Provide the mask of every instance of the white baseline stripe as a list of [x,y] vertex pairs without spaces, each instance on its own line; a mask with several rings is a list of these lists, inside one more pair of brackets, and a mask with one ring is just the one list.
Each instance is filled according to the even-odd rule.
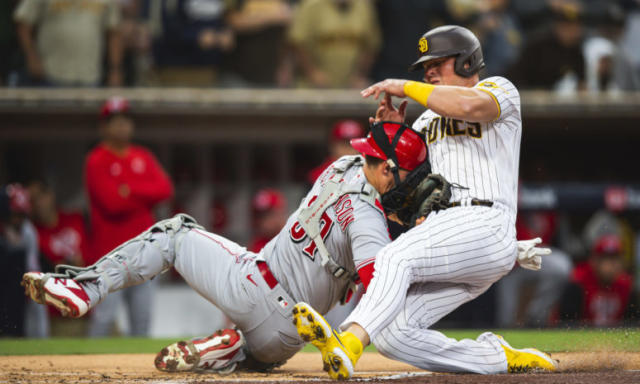
[[[260,383],[269,382],[317,382],[330,380],[325,377],[321,378],[317,377],[263,377],[259,378],[239,377],[234,378],[216,375],[215,378],[207,379],[197,379],[198,383],[242,382]],[[387,375],[385,376],[363,377],[354,376],[352,380],[364,382],[384,380],[396,380],[414,377],[432,376],[437,374],[428,371],[396,373],[386,371],[374,372],[365,372],[369,374]],[[193,381],[193,378],[186,378],[179,380],[149,380],[149,384],[185,384]],[[47,373],[31,372],[21,371],[20,375],[66,376],[78,376],[78,373]],[[138,378],[117,378],[111,377],[106,381],[115,380],[122,383],[140,383],[144,379]],[[589,371],[565,372],[559,371],[558,374],[568,373],[572,375],[582,373],[600,373],[597,371]],[[96,383],[95,378],[75,381],[77,383]],[[22,382],[19,378],[9,380],[0,380],[0,383],[7,383]],[[50,380],[29,380],[28,383],[50,383]],[[635,373],[640,372],[637,368],[636,369],[622,370],[622,372]],[[103,375],[93,372],[82,373],[91,376],[101,376]]]
[[[271,382],[317,382],[331,380],[327,377],[299,377],[295,376],[289,377],[276,376],[250,377],[230,377],[221,375],[211,374],[210,378],[202,379],[199,377],[197,381],[199,383],[242,382],[258,383]],[[79,373],[63,372],[45,372],[21,371],[18,375],[44,376],[48,379],[40,380],[27,380],[31,383],[51,383],[49,377],[72,376],[83,376],[83,375],[100,377],[108,381],[113,380],[123,383],[137,383],[143,380],[138,377],[127,378],[132,375],[119,375],[109,376],[108,380],[102,373],[94,372]],[[358,381],[369,381],[390,380],[433,375],[433,373],[428,371],[412,372],[376,371],[362,372],[368,377],[361,377],[357,375],[352,378]],[[168,380],[164,379],[152,380],[148,381],[152,384],[185,384],[193,381],[193,377],[184,377],[186,378]],[[74,381],[77,383],[95,383],[95,379],[86,379]],[[5,383],[14,382],[14,380],[8,381],[0,380],[0,383]]]

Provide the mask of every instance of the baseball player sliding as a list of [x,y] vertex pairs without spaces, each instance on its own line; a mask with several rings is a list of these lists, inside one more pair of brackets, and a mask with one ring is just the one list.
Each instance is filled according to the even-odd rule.
[[372,342],[383,355],[432,371],[449,372],[501,373],[539,369],[551,371],[556,370],[556,362],[546,354],[534,349],[514,349],[501,337],[487,331],[474,340],[457,341],[428,328],[460,305],[474,299],[511,270],[518,255],[515,227],[519,157],[522,128],[519,93],[511,82],[501,77],[492,77],[480,81],[478,73],[484,65],[479,41],[469,30],[458,26],[443,26],[431,30],[421,37],[418,45],[419,57],[410,69],[424,69],[424,83],[390,78],[361,91],[363,97],[378,97],[385,92],[376,114],[376,120],[404,121],[405,100],[397,109],[391,104],[390,96],[411,98],[428,108],[413,124],[414,130],[425,134],[432,171],[451,183],[451,197],[446,209],[430,212],[422,222],[382,249],[376,256],[374,275],[362,300],[341,326],[343,333],[333,331],[312,304],[298,303],[293,310],[299,334],[321,350],[325,368],[332,378],[350,378],[364,346]]
[[[227,239],[206,231],[187,215],[180,215],[157,223],[141,234],[113,250],[92,266],[85,269],[62,266],[56,270],[57,274],[26,273],[22,279],[26,294],[39,303],[53,305],[66,315],[80,317],[111,293],[127,287],[140,284],[174,266],[191,287],[226,314],[238,328],[221,330],[208,337],[170,345],[159,353],[155,360],[156,368],[165,371],[182,371],[196,369],[210,369],[222,373],[232,372],[238,365],[263,371],[283,363],[304,346],[293,324],[292,307],[298,301],[308,302],[322,315],[342,299],[346,300],[355,283],[359,281],[366,287],[372,277],[374,256],[390,241],[380,196],[400,185],[409,190],[428,173],[426,146],[422,136],[403,123],[376,123],[371,129],[376,136],[353,140],[353,146],[359,150],[375,146],[375,140],[385,140],[390,151],[367,152],[366,156],[345,156],[332,163],[321,175],[278,235],[257,254]],[[389,157],[397,160],[393,166],[386,162]]]

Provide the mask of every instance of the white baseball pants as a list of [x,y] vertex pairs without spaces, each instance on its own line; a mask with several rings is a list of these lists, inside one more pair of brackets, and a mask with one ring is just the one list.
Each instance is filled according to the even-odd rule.
[[486,291],[492,284],[510,271],[514,264],[517,255],[514,216],[501,204],[492,207],[476,206],[457,207],[430,214],[425,222],[404,234],[379,252],[376,259],[374,276],[361,302],[341,326],[344,330],[352,323],[357,323],[366,330],[375,346],[383,355],[427,370],[449,372],[499,373],[507,371],[506,356],[495,335],[488,333],[482,334],[475,340],[457,341],[428,328],[447,314]]

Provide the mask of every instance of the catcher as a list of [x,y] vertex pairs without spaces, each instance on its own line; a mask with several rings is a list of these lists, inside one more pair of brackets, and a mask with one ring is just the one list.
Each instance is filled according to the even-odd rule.
[[174,266],[191,287],[226,314],[238,328],[220,330],[209,337],[175,343],[162,350],[155,360],[156,367],[163,371],[180,371],[206,369],[224,373],[233,372],[238,366],[264,371],[283,363],[303,347],[304,343],[296,332],[291,311],[297,301],[307,301],[324,314],[338,302],[347,300],[357,283],[362,283],[365,290],[372,277],[374,257],[381,248],[390,242],[381,196],[395,189],[410,191],[428,174],[427,152],[423,137],[403,123],[375,123],[368,138],[354,139],[352,145],[364,155],[345,156],[332,163],[321,175],[278,235],[257,254],[227,239],[206,231],[187,215],[182,214],[157,223],[136,237],[117,247],[92,266],[84,269],[60,265],[55,274],[27,272],[22,279],[26,294],[38,303],[53,305],[65,315],[79,318],[111,293],[127,287],[140,284]]

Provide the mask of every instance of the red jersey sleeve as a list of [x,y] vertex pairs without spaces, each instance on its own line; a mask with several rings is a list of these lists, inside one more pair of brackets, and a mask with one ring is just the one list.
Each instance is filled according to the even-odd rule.
[[373,276],[374,270],[374,263],[372,260],[371,262],[363,266],[359,269],[358,270],[358,274],[360,278],[361,283],[363,284],[364,291],[365,293],[371,280]]

